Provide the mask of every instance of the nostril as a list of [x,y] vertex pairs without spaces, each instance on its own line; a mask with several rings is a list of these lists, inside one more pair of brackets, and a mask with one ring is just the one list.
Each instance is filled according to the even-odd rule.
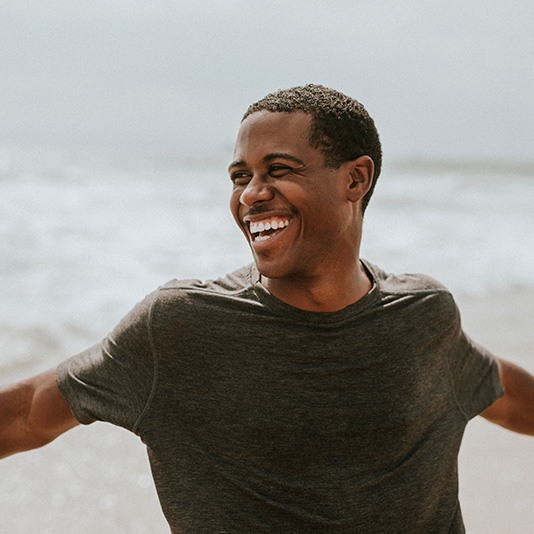
[[268,184],[262,181],[257,181],[253,179],[246,185],[240,197],[240,203],[248,207],[250,207],[259,202],[263,202],[272,198],[272,192]]
[[250,207],[252,206],[254,202],[251,200],[250,201],[250,196],[248,193],[247,187],[242,193],[239,200],[240,200],[240,203],[248,207]]

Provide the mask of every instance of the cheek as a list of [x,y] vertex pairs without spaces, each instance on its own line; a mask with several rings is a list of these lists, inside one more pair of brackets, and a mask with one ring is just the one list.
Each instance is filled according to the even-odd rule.
[[238,211],[239,207],[239,195],[238,190],[234,188],[231,193],[230,195],[229,202],[229,206],[231,211],[235,218],[235,213]]
[[239,220],[239,212],[242,206],[240,202],[241,191],[238,189],[234,189],[230,196],[229,204],[230,210],[236,223],[241,227],[241,224]]
[[345,224],[345,213],[346,209],[345,205],[337,201],[337,199],[328,198],[328,195],[319,196],[308,203],[303,214],[303,219],[305,219],[308,231],[318,239],[328,239],[324,236],[335,236],[342,228]]

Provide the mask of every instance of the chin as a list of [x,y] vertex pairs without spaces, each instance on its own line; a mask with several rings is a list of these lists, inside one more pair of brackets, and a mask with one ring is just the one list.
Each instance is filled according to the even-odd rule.
[[279,261],[273,260],[258,259],[257,257],[254,257],[254,261],[257,269],[262,277],[273,279],[279,279],[288,277],[289,275],[288,269],[283,266]]
[[279,259],[266,260],[266,259],[254,257],[254,261],[257,269],[262,277],[273,280],[297,280],[300,278],[306,278],[305,271],[297,269],[295,264],[292,262],[284,262]]

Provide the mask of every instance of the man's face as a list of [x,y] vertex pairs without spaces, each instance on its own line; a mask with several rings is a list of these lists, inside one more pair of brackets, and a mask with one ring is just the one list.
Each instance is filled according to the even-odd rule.
[[339,253],[349,240],[354,239],[353,231],[349,228],[353,223],[353,210],[345,195],[346,180],[340,169],[325,167],[323,153],[309,144],[310,116],[301,112],[289,113],[276,113],[261,111],[249,115],[241,124],[234,150],[234,160],[229,169],[233,187],[230,205],[233,216],[249,242],[258,269],[262,275],[268,278],[312,278],[318,275],[341,257]]

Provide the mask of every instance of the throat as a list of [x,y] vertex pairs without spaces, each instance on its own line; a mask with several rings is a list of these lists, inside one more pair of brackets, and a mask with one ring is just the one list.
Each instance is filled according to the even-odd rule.
[[261,283],[269,292],[279,300],[293,307],[307,311],[320,312],[335,312],[343,309],[355,303],[365,296],[372,288],[372,283],[364,267],[362,266],[357,273],[347,280],[341,281],[341,278],[332,278],[328,280],[276,279],[271,279],[261,276]]

